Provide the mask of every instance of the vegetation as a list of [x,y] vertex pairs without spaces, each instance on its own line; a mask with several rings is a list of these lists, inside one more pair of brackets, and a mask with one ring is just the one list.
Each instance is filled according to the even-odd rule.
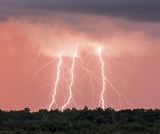
[[67,109],[62,112],[57,109],[49,111],[45,110],[40,110],[37,112],[30,112],[30,108],[25,108],[24,110],[18,111],[4,111],[0,110],[0,134],[57,134],[160,134],[160,110],[156,109],[155,110],[149,109],[148,110],[142,109],[137,109],[131,110],[129,109],[117,111],[111,108],[104,109],[98,108],[93,110],[89,110],[86,106],[83,110],[71,109]]

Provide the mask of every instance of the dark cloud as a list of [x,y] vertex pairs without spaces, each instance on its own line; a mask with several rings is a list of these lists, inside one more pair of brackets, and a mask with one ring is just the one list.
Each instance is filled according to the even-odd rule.
[[153,22],[160,21],[160,0],[0,0],[0,18],[4,20],[4,18],[13,17],[35,16],[41,16],[41,17],[57,15],[57,13],[63,12],[68,13],[74,13],[87,14],[104,16],[115,17],[125,18],[127,19],[139,21],[149,21]]

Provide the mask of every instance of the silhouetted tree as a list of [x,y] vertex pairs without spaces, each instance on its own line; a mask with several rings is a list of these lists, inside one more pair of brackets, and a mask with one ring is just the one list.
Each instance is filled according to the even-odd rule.
[[58,134],[67,134],[65,133],[74,134],[81,134],[85,133],[90,134],[97,134],[95,133],[104,134],[108,133],[110,134],[114,133],[117,134],[121,134],[125,133],[130,134],[147,134],[151,133],[160,134],[160,109],[154,109],[156,110],[150,109],[147,110],[143,109],[135,109],[131,110],[129,109],[117,111],[111,108],[101,109],[103,108],[98,108],[91,110],[85,106],[83,110],[78,110],[74,108],[70,109],[65,109],[63,112],[57,109],[49,111],[45,109],[42,109],[37,112],[30,112],[30,108],[26,108],[23,110],[17,111],[13,110],[9,111],[4,111],[0,110],[0,134],[6,134],[10,133],[21,134],[26,134],[30,133],[37,134],[43,133],[44,134],[49,134],[53,133]]

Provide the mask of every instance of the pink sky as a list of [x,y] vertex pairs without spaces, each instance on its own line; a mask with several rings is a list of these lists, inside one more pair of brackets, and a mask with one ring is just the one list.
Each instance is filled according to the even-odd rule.
[[[60,21],[64,17],[63,15],[52,20],[35,22],[27,18],[19,19],[10,19],[0,23],[0,59],[1,63],[0,70],[0,92],[0,108],[4,110],[17,109],[23,109],[28,106],[31,110],[47,109],[52,100],[51,94],[53,89],[53,85],[56,79],[58,60],[58,53],[62,53],[64,69],[63,71],[66,72],[71,68],[71,59],[77,44],[78,44],[78,57],[82,58],[84,67],[96,73],[98,77],[92,81],[97,95],[93,95],[93,91],[90,75],[87,75],[81,83],[77,83],[84,77],[86,73],[78,63],[82,63],[80,59],[76,58],[75,75],[75,80],[73,90],[73,101],[67,107],[73,107],[82,108],[86,105],[90,108],[98,107],[98,103],[100,99],[100,94],[102,90],[101,65],[97,54],[97,49],[102,45],[103,52],[102,56],[105,63],[105,73],[106,77],[111,79],[115,88],[126,97],[129,103],[134,104],[132,105],[127,104],[124,98],[121,95],[121,108],[119,104],[118,96],[106,81],[105,102],[107,106],[117,109],[126,108],[160,108],[160,81],[160,64],[159,29],[160,23],[133,22],[128,20],[108,18],[95,16],[80,15],[76,15],[77,22],[73,23],[66,21]],[[54,104],[52,108],[61,108],[64,103],[68,93],[67,83],[69,83],[70,74],[67,74],[64,79],[59,81],[58,90],[56,97],[56,105]],[[53,63],[40,71],[34,79],[34,74],[39,70],[40,66],[43,66],[51,62],[52,60]],[[113,80],[113,75],[109,72],[108,67],[111,67],[111,72],[118,78]],[[35,62],[31,62],[36,58],[39,53],[39,59]],[[128,82],[124,90],[124,82]],[[132,66],[132,72],[128,71]],[[94,104],[93,101],[93,96],[95,97]],[[96,80],[100,82],[99,86]],[[80,90],[78,89],[82,86]]]

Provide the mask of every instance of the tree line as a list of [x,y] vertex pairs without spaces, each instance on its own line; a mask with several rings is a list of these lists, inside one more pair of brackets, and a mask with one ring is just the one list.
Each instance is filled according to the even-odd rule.
[[24,110],[14,111],[13,110],[7,111],[0,110],[0,134],[57,134],[160,134],[160,109],[132,109],[134,110],[129,109],[121,110],[117,111],[111,108],[107,108],[103,110],[102,108],[97,108],[93,110],[87,108],[89,107],[85,107],[81,111],[74,108],[70,109],[65,109],[63,112],[58,109],[53,110],[49,111],[45,109],[42,109],[36,112],[30,112],[30,108],[25,108]]

